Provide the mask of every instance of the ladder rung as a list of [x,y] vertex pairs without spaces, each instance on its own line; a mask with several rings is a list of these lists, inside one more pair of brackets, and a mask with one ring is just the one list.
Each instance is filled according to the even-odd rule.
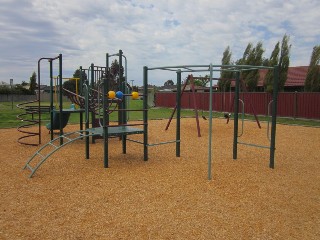
[[73,140],[67,137],[62,135],[61,137],[67,139],[68,141],[72,141]]
[[43,158],[45,158],[45,156],[44,156],[39,152],[35,153]]
[[48,144],[56,148],[58,148],[58,147],[50,142]]
[[28,164],[26,164],[26,168],[27,166],[33,173],[34,169]]
[[84,137],[85,135],[84,134],[80,132],[77,132],[76,133],[80,135],[78,136]]

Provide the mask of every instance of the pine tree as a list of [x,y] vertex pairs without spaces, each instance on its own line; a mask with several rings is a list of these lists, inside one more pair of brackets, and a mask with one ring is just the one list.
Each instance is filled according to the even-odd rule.
[[30,78],[30,83],[29,90],[31,94],[35,94],[35,91],[37,87],[37,83],[36,79],[37,81],[37,76],[35,72],[33,72],[32,76]]
[[[219,91],[225,91],[230,88],[231,82],[232,81],[227,79],[231,79],[233,77],[233,73],[231,72],[225,71],[221,71],[220,74],[220,78],[221,78],[218,82]],[[221,63],[223,65],[231,65],[231,61],[232,53],[229,46],[228,46],[223,53],[223,57]],[[223,67],[222,68],[223,70]]]
[[[252,43],[249,43],[243,55],[242,59],[238,60],[238,64],[244,65],[261,66],[263,62],[263,55],[264,51],[262,42],[258,42],[256,46],[254,48]],[[247,87],[248,92],[249,91],[254,91],[256,88],[258,83],[259,77],[259,71],[257,70],[252,70],[250,71],[246,71],[241,73],[241,77],[244,81]]]
[[290,61],[290,53],[291,45],[289,45],[289,43],[290,37],[285,34],[283,37],[281,45],[281,50],[279,62],[279,68],[280,73],[278,85],[279,91],[283,91],[285,83],[287,79],[287,75],[289,67]]
[[307,74],[305,82],[305,91],[312,92],[316,92],[320,91],[320,69],[319,65],[320,59],[320,45],[318,45],[314,47],[313,50],[311,57],[310,63]]
[[[268,66],[273,67],[276,65],[278,65],[279,60],[280,46],[280,42],[277,42],[273,51],[271,54],[268,64]],[[264,86],[267,92],[272,92],[273,86],[273,77],[274,79],[273,69],[269,69],[267,73],[264,80]]]

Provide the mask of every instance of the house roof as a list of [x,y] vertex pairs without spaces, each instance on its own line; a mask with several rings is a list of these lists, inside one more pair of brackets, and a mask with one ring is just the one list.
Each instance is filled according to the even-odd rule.
[[[295,67],[289,67],[287,77],[287,79],[285,83],[285,87],[303,87],[304,85],[308,70],[309,66],[299,66]],[[258,82],[257,87],[262,87],[264,86],[263,82],[264,84],[265,77],[268,71],[268,69],[259,69],[259,78]],[[234,78],[233,81],[231,83],[231,87],[235,87],[235,83]]]
[[[289,87],[292,86],[304,86],[304,84],[307,74],[309,66],[298,66],[296,67],[289,67],[287,77],[287,79],[285,83],[285,86]],[[258,86],[263,86],[264,80],[266,75],[268,71],[267,69],[260,69],[259,72],[260,76],[257,87]]]

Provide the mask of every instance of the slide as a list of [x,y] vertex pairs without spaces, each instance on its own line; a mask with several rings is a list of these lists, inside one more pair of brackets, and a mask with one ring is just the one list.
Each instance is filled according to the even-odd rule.
[[[58,130],[60,129],[60,113],[58,112],[53,112],[53,124],[51,127],[51,123],[48,123],[46,126],[46,127],[49,131]],[[64,128],[67,124],[70,116],[70,112],[63,112],[62,115],[62,128]]]

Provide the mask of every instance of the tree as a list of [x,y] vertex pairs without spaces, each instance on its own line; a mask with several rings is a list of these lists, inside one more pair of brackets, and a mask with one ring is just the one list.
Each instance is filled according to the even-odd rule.
[[[80,79],[78,80],[74,79],[70,79],[64,82],[63,83],[63,88],[68,90],[74,93],[76,93],[77,86],[75,85],[78,84],[78,90],[81,91],[81,88],[82,84],[80,80],[86,80],[87,80],[87,75],[84,70],[81,73],[80,69],[78,69],[74,71],[73,77],[74,78]],[[81,77],[82,75],[82,79]]]
[[[220,92],[225,91],[230,88],[231,84],[231,79],[233,78],[233,74],[232,72],[224,71],[224,67],[221,68],[220,77],[222,79],[218,80],[218,87]],[[223,56],[221,62],[222,65],[231,65],[231,61],[232,53],[229,46],[228,46],[223,53]]]
[[[246,65],[261,66],[263,62],[263,55],[264,51],[262,42],[258,42],[256,46],[254,48],[252,43],[249,43],[244,53],[242,59],[237,60],[237,64],[242,65]],[[248,91],[254,91],[258,83],[259,77],[259,73],[258,69],[255,70],[245,71],[241,73],[241,78],[243,79]]]
[[287,75],[289,67],[290,61],[290,53],[291,45],[289,45],[289,43],[290,37],[285,34],[283,37],[281,45],[281,49],[279,63],[279,75],[278,89],[279,91],[283,91],[285,83],[287,79]]
[[[272,67],[278,65],[279,60],[280,46],[280,42],[277,42],[274,49],[271,54],[270,58],[268,62],[268,66]],[[264,86],[267,92],[272,92],[273,88],[273,77],[274,79],[273,69],[269,69],[267,73],[264,80]]]
[[316,45],[318,46],[314,46],[310,61],[310,62],[307,74],[305,81],[305,91],[312,92],[316,92],[320,91],[320,69],[319,65],[320,59],[320,45]]
[[66,80],[68,81],[64,81],[63,84],[63,89],[65,89],[74,93],[76,93],[76,81],[74,80]]
[[207,83],[211,80],[210,79],[209,75],[205,75],[205,77],[194,77],[193,79],[195,87],[196,86],[206,87]]
[[73,75],[73,78],[78,78],[83,80],[87,80],[87,73],[86,75],[85,71],[82,71],[81,73],[80,69],[79,69],[75,70],[75,71]]
[[[115,90],[113,91],[119,90],[119,88],[121,85],[125,80],[124,76],[123,78],[124,69],[122,65],[120,69],[120,66],[116,58],[111,64],[111,65],[109,68],[109,73],[107,77],[110,91],[111,90]],[[120,77],[120,76],[122,76],[121,80]]]
[[35,94],[35,91],[37,87],[37,81],[36,83],[37,77],[37,76],[35,72],[33,72],[32,76],[30,78],[30,83],[29,90],[31,94]]
[[173,80],[167,80],[164,84],[164,86],[173,86],[174,84]]
[[27,86],[29,84],[27,82],[23,81],[22,81],[21,85],[23,86]]

